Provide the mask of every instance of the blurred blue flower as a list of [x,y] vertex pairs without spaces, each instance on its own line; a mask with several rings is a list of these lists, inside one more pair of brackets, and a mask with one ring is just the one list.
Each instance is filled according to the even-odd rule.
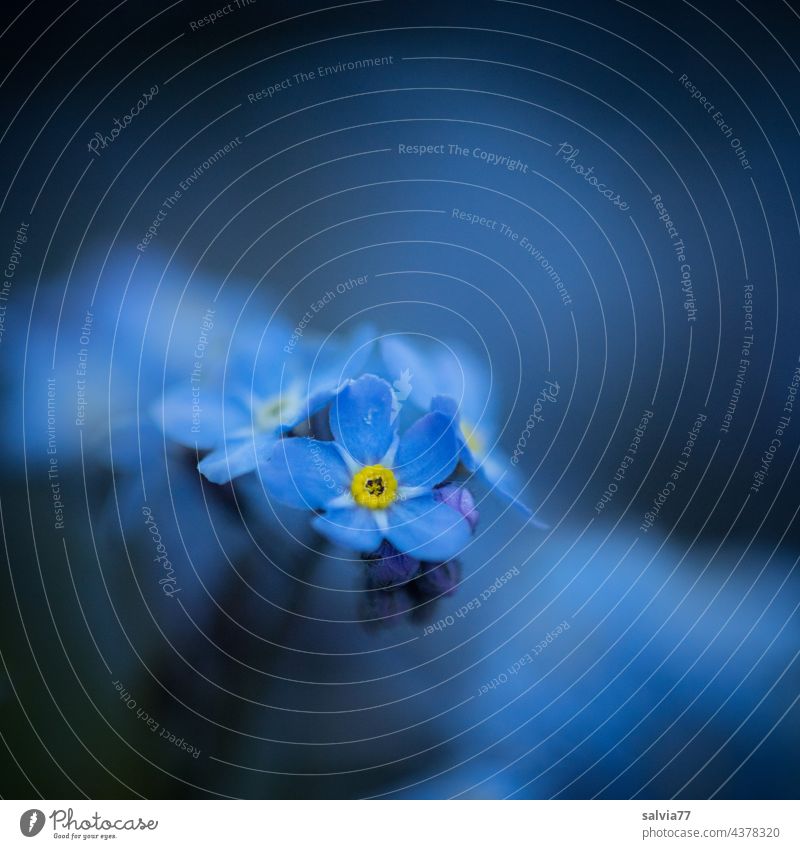
[[311,419],[329,403],[347,377],[359,373],[369,353],[372,330],[368,327],[359,328],[353,339],[333,339],[296,346],[291,328],[282,321],[273,319],[264,333],[248,327],[228,359],[227,367],[219,380],[206,387],[199,385],[189,377],[167,391],[155,414],[168,437],[180,444],[206,452],[198,467],[204,476],[214,483],[222,484],[255,470],[259,461],[265,461],[276,443],[281,437]]
[[421,341],[414,344],[398,335],[391,335],[381,338],[380,349],[384,377],[393,382],[401,403],[410,403],[414,408],[441,412],[455,419],[460,462],[470,474],[478,476],[488,487],[529,517],[533,513],[519,496],[525,484],[511,464],[502,460],[498,446],[500,428],[497,423],[491,372],[472,354],[451,344],[432,350]]
[[[11,367],[1,376],[11,427],[0,453],[16,465],[25,458],[34,464],[46,455],[49,444],[56,442],[59,461],[80,462],[82,456],[105,466],[137,467],[141,464],[140,447],[151,424],[147,412],[161,390],[163,380],[170,384],[191,372],[204,317],[211,309],[215,315],[214,341],[221,344],[224,327],[240,308],[241,294],[232,288],[215,299],[218,282],[203,274],[192,275],[154,254],[133,261],[124,247],[110,255],[91,252],[81,259],[70,277],[47,280],[25,292],[25,311],[30,313],[30,323],[20,322],[2,339]],[[49,401],[50,431],[43,427],[34,413],[45,405]]]
[[365,375],[346,384],[330,405],[329,418],[333,442],[301,437],[281,440],[263,469],[263,478],[268,491],[279,500],[293,507],[325,511],[314,519],[313,526],[328,539],[363,553],[375,552],[385,538],[400,553],[431,561],[445,561],[456,555],[472,536],[470,524],[458,511],[435,497],[434,487],[448,479],[458,463],[458,445],[450,417],[434,411],[420,418],[398,438],[393,420],[393,392],[387,382],[373,375]]

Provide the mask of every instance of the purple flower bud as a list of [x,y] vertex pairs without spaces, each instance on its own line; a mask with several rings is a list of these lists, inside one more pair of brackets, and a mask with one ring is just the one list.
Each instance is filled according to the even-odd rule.
[[460,563],[456,560],[452,560],[445,563],[437,564],[425,564],[421,573],[415,583],[416,588],[423,597],[434,598],[451,593],[460,581],[461,573]]
[[466,487],[459,486],[455,484],[449,483],[435,490],[434,495],[440,501],[447,504],[454,509],[461,513],[468,522],[473,533],[479,520],[479,513],[475,506],[474,498]]
[[420,567],[420,561],[408,555],[399,553],[388,541],[384,540],[377,551],[365,557],[368,562],[368,571],[367,575],[368,585],[372,588],[380,588],[395,587],[406,583],[414,578],[418,574]]

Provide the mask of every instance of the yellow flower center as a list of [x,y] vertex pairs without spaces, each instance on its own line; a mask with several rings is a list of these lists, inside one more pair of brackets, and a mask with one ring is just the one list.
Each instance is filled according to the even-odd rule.
[[460,423],[460,428],[468,447],[473,454],[481,456],[484,448],[484,443],[482,439],[474,428],[462,419]]
[[353,477],[351,485],[351,492],[357,504],[370,509],[385,509],[396,499],[398,486],[394,473],[389,469],[381,465],[370,465],[359,470]]
[[259,406],[256,412],[256,423],[259,428],[265,430],[271,428],[275,422],[279,420],[284,403],[280,395],[270,399]]
[[302,402],[297,392],[290,389],[284,393],[273,396],[258,404],[254,412],[254,421],[256,429],[260,431],[270,431],[281,425],[283,420],[291,418],[301,411]]

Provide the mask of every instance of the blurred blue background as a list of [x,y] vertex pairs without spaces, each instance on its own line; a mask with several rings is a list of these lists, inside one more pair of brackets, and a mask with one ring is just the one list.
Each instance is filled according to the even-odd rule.
[[[217,9],[205,3],[37,4],[3,23],[1,255],[5,272],[0,347],[3,421],[1,637],[2,795],[9,797],[244,797],[796,798],[798,791],[798,468],[800,405],[792,405],[800,366],[797,184],[799,11],[794,3],[473,3],[362,2],[337,5],[257,0],[198,25]],[[302,516],[273,511],[254,480],[216,488],[196,475],[196,455],[166,443],[149,412],[165,386],[188,375],[207,310],[215,311],[207,363],[279,320],[292,326],[339,282],[366,276],[366,282],[333,297],[309,324],[309,332],[343,335],[368,322],[377,333],[417,333],[436,346],[458,342],[489,366],[502,431],[497,448],[508,459],[528,427],[518,466],[543,530],[479,492],[479,532],[464,555],[458,590],[418,616],[393,616],[389,627],[363,624],[363,566],[340,551],[321,551]],[[161,592],[140,507],[150,505],[182,586],[181,605]],[[650,527],[646,518],[689,442],[691,454]],[[527,424],[547,380],[561,387],[533,428]],[[633,462],[618,472],[646,414]]]

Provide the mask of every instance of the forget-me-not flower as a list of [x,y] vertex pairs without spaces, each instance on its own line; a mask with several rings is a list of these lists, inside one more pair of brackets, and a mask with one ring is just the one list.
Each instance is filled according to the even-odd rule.
[[373,375],[364,375],[346,384],[331,403],[329,414],[333,442],[301,437],[283,439],[276,445],[268,462],[262,467],[262,478],[270,495],[291,506],[320,511],[312,525],[328,539],[362,553],[375,552],[386,539],[399,552],[422,560],[443,562],[455,556],[465,546],[471,535],[471,526],[461,513],[435,496],[434,487],[448,479],[458,463],[458,444],[450,416],[437,412],[427,413],[398,437],[393,419],[393,392],[387,382]]

